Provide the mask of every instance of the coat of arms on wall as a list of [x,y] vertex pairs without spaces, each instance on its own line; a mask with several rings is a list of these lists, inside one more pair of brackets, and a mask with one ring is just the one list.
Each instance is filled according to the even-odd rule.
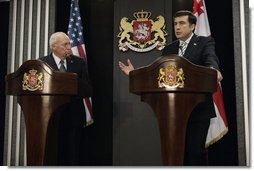
[[119,40],[118,42],[119,50],[124,51],[128,51],[126,50],[130,49],[137,52],[146,52],[151,50],[155,48],[159,50],[161,50],[165,47],[166,43],[165,35],[166,37],[167,33],[165,30],[166,25],[165,24],[165,20],[163,16],[158,16],[154,22],[152,19],[148,19],[151,17],[152,13],[151,12],[143,11],[144,10],[138,12],[134,12],[133,15],[136,19],[129,22],[127,17],[123,17],[120,22],[120,32],[118,35]]

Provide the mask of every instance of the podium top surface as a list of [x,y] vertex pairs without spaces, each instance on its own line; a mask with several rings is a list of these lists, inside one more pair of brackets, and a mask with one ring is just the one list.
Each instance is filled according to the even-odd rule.
[[130,72],[129,79],[130,86],[130,91],[137,94],[149,92],[183,92],[206,93],[212,93],[216,91],[217,75],[216,70],[207,67],[196,65],[184,58],[176,55],[171,55],[165,56],[160,57],[152,63],[146,66],[138,68]]
[[79,94],[80,89],[82,86],[82,82],[76,73],[71,73],[65,72],[55,71],[46,63],[42,61],[38,60],[28,60],[21,65],[15,72],[9,74],[5,77],[6,87],[6,94],[9,95],[75,95]]

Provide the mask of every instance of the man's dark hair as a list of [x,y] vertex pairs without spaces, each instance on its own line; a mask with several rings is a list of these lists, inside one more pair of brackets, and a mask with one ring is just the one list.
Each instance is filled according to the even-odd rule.
[[181,11],[177,11],[173,17],[175,19],[177,17],[188,16],[188,20],[190,24],[195,24],[196,26],[197,19],[193,14],[192,12],[185,10],[179,10]]

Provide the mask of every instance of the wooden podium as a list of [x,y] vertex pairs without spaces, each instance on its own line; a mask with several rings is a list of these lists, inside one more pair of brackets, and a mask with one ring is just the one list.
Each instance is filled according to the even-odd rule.
[[142,100],[150,105],[156,114],[157,120],[159,125],[161,142],[161,149],[163,164],[166,165],[179,166],[183,165],[185,142],[185,138],[186,128],[189,116],[189,115],[196,105],[205,100],[206,95],[216,92],[216,85],[217,73],[215,70],[205,67],[194,65],[184,58],[175,55],[171,55],[159,58],[149,66],[139,68],[130,72],[129,81],[130,92],[140,95]]
[[78,96],[85,97],[91,96],[91,90],[87,84],[80,79],[79,79],[77,74],[73,73],[65,73],[57,71],[53,71],[49,65],[41,61],[37,60],[30,60],[23,63],[17,71],[6,76],[6,95],[16,95],[19,103],[24,114],[25,124],[26,128],[27,150],[27,164],[31,166],[36,166],[45,165],[45,148],[49,121],[54,112],[61,106],[69,102],[74,96]]

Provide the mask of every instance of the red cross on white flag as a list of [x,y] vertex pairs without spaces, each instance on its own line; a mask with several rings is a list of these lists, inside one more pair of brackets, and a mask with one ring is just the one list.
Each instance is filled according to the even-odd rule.
[[[223,137],[228,131],[228,125],[224,107],[224,105],[222,93],[222,89],[220,83],[218,83],[217,86],[217,92],[213,94],[213,98],[216,115],[216,117],[211,119],[209,128],[206,141],[206,147],[214,143]],[[197,22],[195,30],[195,34],[196,34],[200,36],[211,36],[211,35],[207,13],[206,9],[205,2],[204,0],[194,0],[193,10],[193,14],[197,17]]]

